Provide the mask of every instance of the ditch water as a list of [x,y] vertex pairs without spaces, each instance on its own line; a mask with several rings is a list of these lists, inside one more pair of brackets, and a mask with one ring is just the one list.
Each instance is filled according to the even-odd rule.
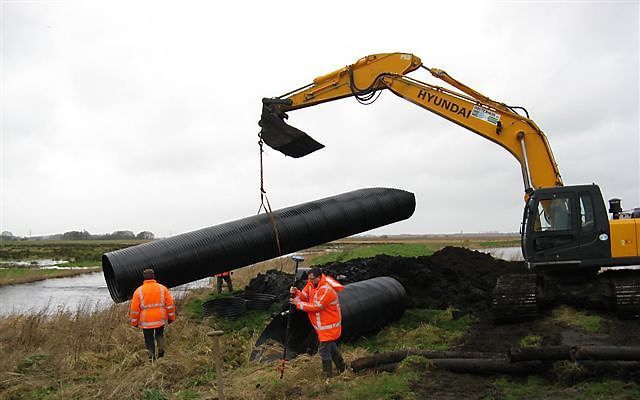
[[[48,279],[32,283],[4,286],[0,288],[0,316],[14,314],[31,314],[40,312],[53,313],[59,310],[75,311],[80,308],[91,311],[104,309],[114,304],[109,294],[102,272],[98,272],[69,277]],[[206,278],[170,289],[174,297],[183,296],[189,289],[208,286],[210,279]]]
[[479,251],[491,254],[494,258],[498,259],[502,259],[508,261],[522,261],[523,259],[522,251],[520,247],[502,247],[498,248],[494,248],[484,249],[479,250]]

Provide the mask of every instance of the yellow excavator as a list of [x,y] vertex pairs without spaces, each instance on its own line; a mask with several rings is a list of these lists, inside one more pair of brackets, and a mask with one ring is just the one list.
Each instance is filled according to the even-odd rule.
[[[425,67],[416,55],[405,53],[385,53],[366,56],[353,64],[316,78],[310,84],[277,97],[263,99],[260,137],[266,144],[290,157],[298,158],[325,147],[304,132],[286,123],[287,112],[351,96],[366,104],[374,102],[384,88],[404,99],[451,121],[501,146],[514,156],[520,164],[524,185],[525,206],[521,228],[521,244],[523,255],[531,274],[504,275],[498,280],[493,295],[493,311],[496,322],[504,322],[535,317],[545,304],[568,300],[587,306],[591,305],[615,308],[620,318],[637,318],[640,314],[640,271],[628,266],[640,265],[640,208],[624,212],[619,199],[609,200],[610,220],[599,188],[596,184],[565,186],[545,135],[523,107],[510,106],[493,100],[453,78],[443,70]],[[407,74],[421,68],[426,70],[434,77],[456,88],[459,92],[410,78]]]

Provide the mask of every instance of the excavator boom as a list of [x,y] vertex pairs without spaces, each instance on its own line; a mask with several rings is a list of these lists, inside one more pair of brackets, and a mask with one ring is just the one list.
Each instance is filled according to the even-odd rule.
[[[387,53],[367,56],[350,65],[317,78],[310,84],[279,97],[263,99],[263,108],[260,122],[262,139],[271,147],[291,157],[298,158],[325,147],[304,132],[286,123],[287,112],[294,110],[348,97],[354,97],[364,104],[372,100],[385,88],[400,97],[451,121],[500,145],[517,159],[521,167],[525,190],[562,186],[560,174],[545,135],[533,121],[517,113],[511,108],[502,103],[496,102],[454,79],[442,70],[425,68],[418,57],[405,53]],[[433,76],[457,88],[461,93],[410,78],[405,75],[422,67],[430,71]]]

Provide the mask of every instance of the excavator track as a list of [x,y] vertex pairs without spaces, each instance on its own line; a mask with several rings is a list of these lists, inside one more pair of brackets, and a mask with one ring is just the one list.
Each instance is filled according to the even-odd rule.
[[611,280],[615,293],[618,319],[631,319],[640,318],[640,271],[625,271],[625,273],[618,276],[614,275]]
[[511,274],[509,275],[503,275],[498,278],[493,292],[492,305],[492,310],[495,323],[500,324],[533,319],[537,317],[536,282],[537,278],[535,274]]

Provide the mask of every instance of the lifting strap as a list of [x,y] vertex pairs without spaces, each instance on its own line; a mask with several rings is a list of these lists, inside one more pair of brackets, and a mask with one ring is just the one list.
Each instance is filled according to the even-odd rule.
[[264,179],[263,156],[264,149],[263,148],[264,143],[262,138],[259,133],[259,142],[260,176],[260,205],[257,214],[260,214],[261,210],[263,209],[270,219],[275,236],[279,262],[280,266],[279,270],[282,272],[283,268],[282,255],[279,234],[276,221],[269,202],[266,191],[264,188]]

